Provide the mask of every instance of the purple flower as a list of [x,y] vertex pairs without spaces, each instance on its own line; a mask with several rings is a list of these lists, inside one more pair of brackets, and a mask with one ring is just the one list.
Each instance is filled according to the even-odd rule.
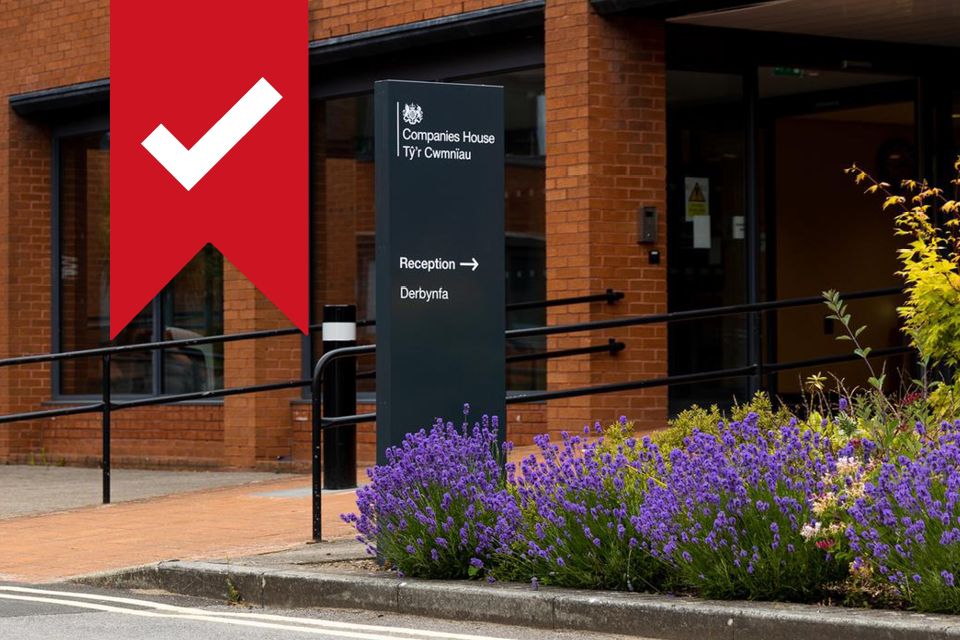
[[[886,576],[912,607],[922,611],[959,611],[960,594],[954,593],[955,575],[950,571],[960,563],[960,460],[960,421],[942,423],[936,438],[926,438],[919,441],[917,451],[894,460],[880,458],[878,453],[868,482],[863,483],[863,496],[847,502],[846,507],[851,523],[845,534],[850,548],[855,554],[854,567],[873,569]],[[931,569],[945,567],[939,572],[941,580],[922,580],[916,569]],[[915,427],[921,435],[925,428],[919,423]],[[924,588],[915,588],[913,584],[922,584]]]
[[[457,427],[439,420],[428,430],[424,429],[407,434],[402,445],[386,450],[387,463],[367,472],[371,482],[357,491],[357,513],[345,515],[344,519],[355,527],[360,539],[411,577],[464,578],[477,569],[473,559],[487,567],[490,558],[512,543],[521,524],[522,516],[516,498],[507,491],[504,465],[500,457],[495,419],[485,419],[472,426]],[[422,562],[428,551],[432,562]]]
[[535,591],[539,590],[539,582],[536,577],[531,578],[531,584],[532,587]]
[[[807,543],[801,534],[801,526],[814,520],[812,508],[814,498],[825,490],[821,480],[834,472],[833,449],[828,440],[801,430],[795,420],[772,429],[760,426],[758,414],[752,413],[742,420],[720,424],[716,435],[695,431],[684,440],[684,446],[670,453],[670,467],[658,473],[657,482],[649,482],[641,509],[641,520],[648,524],[640,533],[657,543],[656,552],[678,570],[703,596],[721,598],[782,599],[786,590],[815,598],[829,582],[843,578],[844,564],[825,561],[825,551]],[[792,576],[789,584],[775,585],[769,580],[752,578],[781,572],[791,562],[815,568]]]

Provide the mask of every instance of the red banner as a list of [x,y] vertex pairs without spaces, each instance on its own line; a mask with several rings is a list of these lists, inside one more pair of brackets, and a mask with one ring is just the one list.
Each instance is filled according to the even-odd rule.
[[308,329],[308,8],[306,0],[286,0],[270,3],[259,0],[171,0],[161,3],[118,0],[111,2],[111,119],[110,334],[113,339],[209,241],[301,330]]

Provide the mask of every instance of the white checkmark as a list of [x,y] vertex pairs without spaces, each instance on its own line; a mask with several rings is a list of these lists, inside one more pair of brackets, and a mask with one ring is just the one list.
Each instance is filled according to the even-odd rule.
[[161,124],[141,143],[188,191],[216,165],[270,110],[283,97],[262,77],[217,123],[213,125],[189,151]]

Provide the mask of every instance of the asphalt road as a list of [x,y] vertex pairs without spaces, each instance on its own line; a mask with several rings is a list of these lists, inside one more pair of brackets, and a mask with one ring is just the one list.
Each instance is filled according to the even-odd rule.
[[246,607],[153,593],[114,591],[65,585],[36,586],[0,584],[0,637],[22,640],[127,640],[255,640],[288,640],[296,638],[323,638],[327,640],[479,640],[612,640],[623,637],[569,632],[557,632],[488,624],[439,621],[425,618],[339,610],[278,610]]

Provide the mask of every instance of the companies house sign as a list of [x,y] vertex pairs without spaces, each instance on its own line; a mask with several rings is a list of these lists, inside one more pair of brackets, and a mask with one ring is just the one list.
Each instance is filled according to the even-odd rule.
[[[400,115],[400,104],[397,103],[398,116],[397,121],[398,136],[397,153],[410,160],[425,159],[468,161],[472,159],[472,149],[458,146],[454,148],[439,148],[433,145],[440,143],[471,145],[494,145],[497,141],[496,135],[491,133],[476,133],[472,131],[435,131],[415,129],[411,127],[424,121],[424,111],[418,104],[405,104]],[[404,125],[401,130],[401,117]]]
[[504,195],[503,97],[501,87],[396,81],[376,82],[376,272],[378,451],[401,443],[405,433],[429,426],[437,416],[457,422],[464,403],[470,403],[476,415],[505,415]]

